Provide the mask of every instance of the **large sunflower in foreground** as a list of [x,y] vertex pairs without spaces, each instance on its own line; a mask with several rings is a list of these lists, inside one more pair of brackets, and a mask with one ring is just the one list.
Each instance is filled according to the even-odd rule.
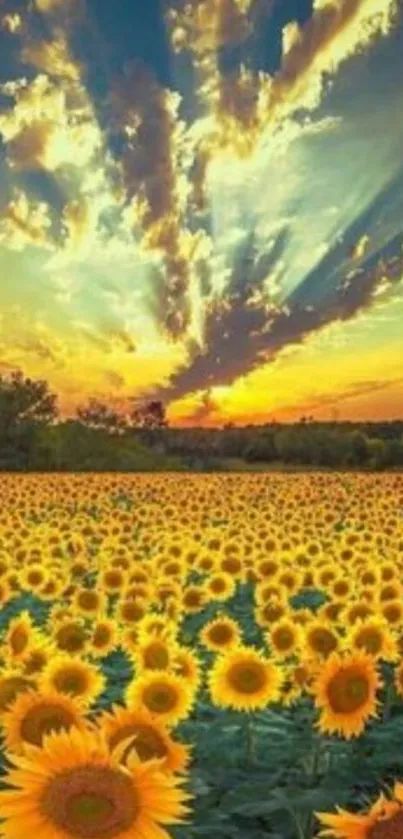
[[248,711],[265,707],[269,702],[278,700],[280,687],[282,680],[282,671],[253,647],[240,646],[217,659],[209,675],[209,686],[212,700],[215,705],[221,707],[230,707],[240,711]]
[[188,796],[179,786],[181,782],[177,777],[162,772],[158,761],[141,762],[133,755],[124,767],[118,761],[117,757],[109,753],[106,743],[96,733],[72,731],[51,734],[45,739],[43,747],[27,746],[24,757],[12,756],[13,767],[2,780],[15,789],[0,791],[0,810],[2,818],[2,834],[5,839],[17,839],[30,834],[39,836],[43,839],[133,839],[168,839],[168,833],[160,826],[184,821],[188,811],[185,802]]
[[189,761],[189,749],[183,745],[174,741],[165,726],[145,708],[131,710],[116,705],[111,712],[105,712],[97,718],[97,724],[104,735],[111,751],[125,741],[127,744],[123,757],[124,762],[133,750],[142,761],[157,759],[163,761],[163,769],[172,772],[180,772],[185,769]]
[[373,657],[365,653],[355,652],[344,656],[334,653],[328,658],[319,672],[313,687],[313,692],[316,706],[321,709],[321,715],[317,725],[322,733],[338,733],[347,739],[360,734],[369,718],[376,715],[376,692],[381,683]]
[[366,814],[353,813],[340,809],[337,814],[323,813],[315,813],[324,829],[319,836],[333,837],[337,839],[399,839],[403,834],[403,784],[395,782],[393,799],[386,799],[382,793]]

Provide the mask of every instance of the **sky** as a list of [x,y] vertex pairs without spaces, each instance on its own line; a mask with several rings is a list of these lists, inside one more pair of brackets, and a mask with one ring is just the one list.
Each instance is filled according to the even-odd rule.
[[64,416],[73,416],[77,408],[96,398],[125,413],[132,400],[163,399],[171,424],[209,426],[295,420],[308,415],[318,419],[383,420],[403,417],[403,0],[146,0],[0,0],[0,375],[17,370],[49,382]]

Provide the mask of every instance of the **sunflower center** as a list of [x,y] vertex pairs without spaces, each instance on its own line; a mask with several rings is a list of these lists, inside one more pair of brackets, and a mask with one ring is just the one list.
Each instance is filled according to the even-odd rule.
[[363,630],[358,636],[356,641],[357,647],[365,649],[368,653],[375,654],[379,653],[381,649],[382,645],[382,639],[379,633],[373,630]]
[[41,746],[42,742],[44,736],[49,733],[71,728],[76,721],[76,717],[72,711],[55,703],[43,703],[43,704],[32,708],[28,711],[23,720],[21,726],[21,735],[22,739],[34,745]]
[[214,580],[211,583],[211,589],[216,593],[221,593],[225,591],[226,586],[225,581],[219,578]]
[[365,676],[358,673],[353,669],[347,668],[336,674],[329,684],[328,689],[328,696],[332,709],[337,713],[350,713],[356,711],[363,706],[368,699],[369,695],[369,687],[368,682]]
[[169,655],[165,645],[156,642],[151,644],[145,649],[143,657],[144,665],[147,669],[166,669],[169,663]]
[[293,645],[293,633],[288,629],[283,628],[283,629],[277,631],[272,635],[272,639],[277,649],[282,651],[287,650]]
[[284,610],[280,605],[271,604],[267,604],[263,610],[263,614],[266,620],[270,622],[273,622],[282,617]]
[[85,674],[74,669],[65,669],[56,674],[54,678],[54,685],[57,690],[63,693],[67,693],[75,696],[79,696],[84,693],[87,687],[87,680]]
[[228,674],[228,680],[231,686],[240,693],[249,694],[253,694],[261,690],[266,685],[266,675],[264,666],[256,662],[248,662],[246,663],[240,662],[232,666]]
[[19,676],[12,676],[0,681],[0,711],[4,710],[12,703],[13,703],[18,694],[31,688],[33,685],[32,681]]
[[99,602],[98,597],[96,593],[92,591],[85,591],[80,593],[79,600],[79,604],[83,609],[88,610],[93,610],[97,608]]
[[58,647],[64,651],[73,652],[77,652],[81,650],[85,644],[85,634],[81,628],[76,626],[64,626],[56,634],[56,639]]
[[403,834],[403,808],[400,808],[399,811],[389,818],[383,819],[379,821],[369,829],[368,839],[400,839]]
[[10,645],[13,653],[17,655],[21,654],[25,649],[27,645],[29,640],[29,636],[27,631],[25,627],[17,627],[12,633],[9,640]]
[[333,634],[329,630],[323,629],[314,629],[309,635],[310,642],[312,647],[315,651],[320,652],[325,655],[329,655],[337,646],[337,641]]
[[109,743],[111,751],[120,743],[132,736],[134,740],[128,747],[123,757],[123,762],[127,759],[132,749],[136,751],[141,761],[146,761],[155,758],[161,758],[165,757],[167,753],[167,749],[161,735],[151,726],[136,724],[129,724],[122,727],[112,735]]
[[100,625],[96,629],[93,638],[93,644],[97,647],[102,647],[108,644],[111,638],[111,633],[108,627]]
[[144,703],[149,710],[158,713],[168,712],[174,709],[177,703],[177,692],[169,685],[161,685],[148,685],[145,690],[143,696]]
[[131,779],[120,770],[99,766],[85,766],[61,772],[51,779],[45,789],[41,802],[42,812],[56,828],[77,839],[111,839],[132,828],[140,811],[140,803]]
[[122,609],[122,616],[124,620],[129,622],[131,621],[136,622],[140,620],[144,615],[144,607],[138,603],[129,601],[129,602],[123,604]]
[[210,640],[214,643],[219,645],[228,643],[233,638],[233,633],[231,627],[227,625],[223,624],[218,624],[210,628]]
[[38,571],[31,571],[27,576],[28,582],[32,585],[40,585],[43,579],[43,575]]

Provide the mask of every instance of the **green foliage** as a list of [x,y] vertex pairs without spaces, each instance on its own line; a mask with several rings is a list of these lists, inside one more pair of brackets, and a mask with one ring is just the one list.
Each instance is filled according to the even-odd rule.
[[319,423],[303,418],[300,422],[286,426],[274,423],[259,427],[250,426],[241,428],[228,426],[221,429],[185,428],[168,428],[164,405],[157,400],[142,404],[134,403],[130,415],[123,415],[95,399],[78,409],[76,418],[63,421],[57,415],[56,398],[45,381],[34,381],[16,373],[9,377],[0,376],[0,469],[11,471],[184,471],[243,471],[247,469],[278,468],[286,470],[303,469],[372,469],[379,470],[403,466],[403,421],[386,423]]

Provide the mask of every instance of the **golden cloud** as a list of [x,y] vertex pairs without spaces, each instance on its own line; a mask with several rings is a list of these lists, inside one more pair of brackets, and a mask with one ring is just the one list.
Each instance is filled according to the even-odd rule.
[[67,42],[62,32],[59,32],[53,40],[26,44],[21,51],[21,60],[25,63],[33,65],[39,70],[47,74],[52,77],[58,77],[69,80],[71,82],[79,82],[81,75],[81,69],[78,63],[71,58],[69,52]]
[[189,285],[191,269],[186,251],[189,235],[184,229],[182,216],[183,208],[183,172],[180,177],[180,164],[182,128],[177,115],[179,101],[178,97],[160,86],[151,71],[143,65],[136,63],[129,68],[124,78],[117,81],[112,94],[112,103],[118,126],[126,134],[127,144],[123,155],[122,166],[127,198],[132,201],[133,223],[141,227],[143,235],[142,244],[144,249],[162,254],[166,274],[166,284],[164,292],[165,326],[170,334],[181,335],[189,324],[189,309],[186,293]]
[[21,191],[16,191],[14,197],[3,209],[0,219],[0,241],[8,247],[17,250],[22,250],[28,245],[53,249],[53,244],[50,235],[51,222],[48,205],[42,202],[29,201],[25,193]]
[[6,145],[9,163],[15,169],[32,169],[43,168],[53,172],[64,166],[84,168],[88,165],[101,145],[102,139],[100,130],[84,91],[77,87],[76,94],[75,107],[67,103],[67,94],[63,87],[53,82],[45,74],[40,74],[30,84],[24,80],[17,84],[0,86],[0,91],[14,99],[14,107],[0,114],[0,133]]
[[22,28],[22,16],[18,13],[10,13],[5,15],[4,15],[0,22],[1,28],[7,31],[11,34],[16,34],[20,32]]

